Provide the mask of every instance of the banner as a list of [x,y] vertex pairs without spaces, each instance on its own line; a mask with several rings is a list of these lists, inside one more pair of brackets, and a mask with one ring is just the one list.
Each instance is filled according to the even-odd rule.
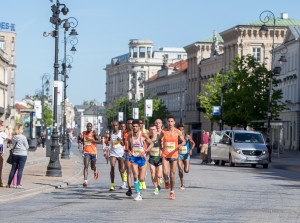
[[118,112],[118,120],[119,122],[123,122],[124,120],[123,112]]
[[35,101],[34,102],[34,107],[36,115],[37,120],[38,119],[41,119],[42,117],[42,110],[41,101],[39,100]]
[[133,108],[133,119],[139,119],[139,108]]
[[146,104],[145,102],[146,107],[145,111],[146,110],[145,114],[146,112],[146,117],[152,117],[153,113],[153,100],[151,99],[146,99]]
[[103,122],[102,117],[103,116],[99,116],[98,118],[98,122],[101,124]]

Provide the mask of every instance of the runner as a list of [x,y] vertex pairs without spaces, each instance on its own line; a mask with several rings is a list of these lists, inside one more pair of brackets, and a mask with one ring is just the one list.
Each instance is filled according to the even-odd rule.
[[[150,139],[146,133],[142,133],[140,129],[139,121],[138,120],[134,120],[132,124],[133,128],[133,129],[132,133],[128,135],[127,140],[128,141],[129,157],[130,164],[132,167],[132,169],[134,177],[134,181],[136,188],[137,195],[135,199],[133,200],[138,201],[142,200],[142,197],[140,193],[139,182],[139,180],[144,183],[145,179],[145,178],[147,163],[146,153],[151,150],[152,146],[153,148],[153,143]],[[147,146],[148,143],[148,148]]]
[[110,134],[110,144],[111,142],[110,150],[110,156],[111,172],[110,170],[111,184],[110,191],[114,191],[115,189],[114,183],[115,173],[115,169],[116,161],[118,160],[119,171],[121,175],[121,177],[123,184],[120,189],[126,188],[126,185],[123,179],[124,167],[123,169],[124,162],[123,158],[124,152],[124,142],[122,139],[122,133],[120,129],[119,131],[119,122],[114,120],[113,125],[113,130]]
[[100,144],[100,139],[99,141],[98,135],[96,131],[92,130],[92,125],[93,124],[89,123],[87,125],[87,131],[84,131],[83,133],[84,149],[84,157],[83,155],[84,161],[84,181],[83,185],[84,187],[88,186],[87,178],[88,176],[88,167],[90,162],[91,164],[91,168],[94,172],[94,178],[95,180],[98,179],[98,173],[96,168],[97,150],[97,145],[95,144]]
[[[192,151],[195,147],[195,143],[189,135],[185,133],[185,130],[183,125],[179,125],[178,128],[181,132],[185,139],[186,143],[187,144],[181,147],[183,148],[179,149],[178,162],[178,168],[181,185],[180,189],[185,189],[183,177],[183,165],[184,167],[184,171],[185,173],[189,173],[190,165],[190,155],[192,155]],[[179,139],[178,142],[179,144],[182,143]],[[191,148],[190,146],[191,143]]]
[[125,131],[126,129],[126,124],[123,122],[121,122],[120,125],[120,129],[121,131]]
[[160,134],[162,130],[162,125],[163,127],[162,120],[160,119],[156,119],[155,121],[155,125],[157,129],[157,132],[160,136]]
[[110,137],[109,130],[106,130],[105,134],[104,135],[104,140],[102,140],[103,149],[103,153],[105,158],[108,164],[109,156],[109,151],[110,141]]
[[123,132],[124,150],[124,158],[123,156],[125,163],[125,170],[123,178],[125,182],[127,180],[128,187],[128,191],[126,193],[127,196],[132,196],[132,192],[131,188],[132,184],[131,171],[132,173],[131,167],[129,164],[128,144],[127,138],[130,133],[131,135],[132,130],[132,126],[133,118],[128,118],[126,122],[127,123],[127,127],[125,131]]
[[[162,152],[163,160],[162,158],[163,174],[165,183],[165,187],[168,191],[171,183],[170,199],[175,199],[174,192],[175,179],[175,175],[178,157],[178,150],[181,149],[182,145],[186,144],[185,140],[180,131],[174,127],[175,123],[175,118],[171,116],[167,118],[167,128],[163,131],[161,133],[158,140],[158,144]],[[169,164],[170,166],[170,185],[169,182],[169,178],[168,174],[169,170]],[[182,141],[182,143],[178,145],[178,139]],[[162,147],[162,143],[163,141],[163,145]]]
[[148,130],[144,128],[144,123],[142,119],[137,120],[139,121],[139,125],[142,132],[145,133],[149,134],[149,131]]
[[154,125],[150,125],[149,129],[150,131],[150,138],[152,141],[154,145],[150,151],[150,155],[149,162],[150,166],[151,176],[152,181],[155,188],[154,193],[156,195],[158,195],[161,188],[160,186],[161,182],[160,180],[162,176],[162,156],[161,158],[162,153],[159,148],[158,143],[159,134],[157,132],[156,126]]

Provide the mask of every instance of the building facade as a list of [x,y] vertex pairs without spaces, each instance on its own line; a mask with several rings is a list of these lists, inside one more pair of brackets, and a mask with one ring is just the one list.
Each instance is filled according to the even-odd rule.
[[158,50],[154,50],[152,40],[138,39],[134,39],[129,41],[129,53],[117,57],[111,58],[111,63],[106,66],[106,102],[107,106],[111,106],[114,101],[121,97],[127,97],[131,100],[136,101],[144,97],[144,82],[156,74],[163,64],[164,59],[167,59],[168,63],[173,63],[186,58],[186,51],[182,48],[163,47]]
[[[284,135],[284,140],[283,144],[285,149],[299,150],[300,148],[300,84],[299,72],[300,72],[300,26],[296,26],[291,28],[290,26],[284,41],[283,44],[274,49],[274,54],[273,67],[281,66],[281,74],[276,77],[279,82],[277,89],[281,89],[283,93],[283,102],[287,102],[287,110],[280,113],[280,119],[286,124],[282,127],[285,128]],[[281,64],[278,62],[281,56],[285,56],[286,62]]]
[[14,107],[15,101],[15,75],[16,71],[15,56],[15,51],[16,33],[10,32],[0,31],[0,83],[0,98],[1,98],[0,103],[0,119],[4,121],[6,125],[10,125],[11,127],[15,127],[16,112]]
[[[263,23],[259,21],[236,26],[220,33],[218,37],[214,32],[214,37],[209,39],[192,44],[185,47],[188,54],[189,65],[188,68],[188,84],[192,100],[191,102],[187,102],[188,106],[187,114],[188,118],[187,122],[191,125],[195,123],[202,123],[194,127],[205,129],[209,131],[218,129],[217,125],[212,125],[199,110],[201,110],[201,101],[197,111],[197,96],[201,90],[201,85],[207,82],[208,78],[215,77],[218,72],[222,69],[227,70],[231,68],[231,62],[235,57],[236,55],[243,56],[250,54],[254,56],[256,60],[262,63],[265,63],[268,68],[271,69],[271,53],[273,42],[273,33],[274,35],[274,45],[276,46],[282,43],[286,35],[289,26],[300,24],[300,20],[289,19],[287,13],[282,13],[281,18],[276,18],[275,34],[273,31],[273,22],[272,18],[266,25],[270,28],[265,32],[260,31],[261,26]],[[217,48],[220,50],[216,55],[215,51]],[[218,40],[218,47],[214,46]]]
[[149,79],[145,84],[145,89],[146,95],[152,95],[163,101],[171,115],[174,116],[176,123],[185,123],[186,115],[186,110],[185,106],[187,87],[186,83],[187,71],[187,60],[182,60],[170,65],[165,63],[162,67],[162,69],[158,71],[158,73]]

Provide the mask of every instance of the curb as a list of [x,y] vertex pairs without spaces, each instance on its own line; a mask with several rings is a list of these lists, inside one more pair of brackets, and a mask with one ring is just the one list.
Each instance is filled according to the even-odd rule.
[[75,165],[75,171],[69,176],[62,180],[54,181],[55,182],[50,182],[49,185],[46,185],[33,188],[21,190],[18,191],[20,192],[11,192],[7,194],[0,196],[0,203],[5,202],[13,201],[31,196],[45,192],[48,192],[57,189],[61,189],[76,183],[79,181],[79,176],[82,177],[82,164],[80,161],[79,157],[75,156],[78,158],[76,160],[72,160],[72,161]]

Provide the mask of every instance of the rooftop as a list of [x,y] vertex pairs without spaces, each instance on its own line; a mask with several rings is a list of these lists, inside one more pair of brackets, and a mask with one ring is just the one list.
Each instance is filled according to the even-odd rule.
[[[199,43],[213,43],[213,37],[203,40],[196,42]],[[220,43],[223,43],[224,42],[222,37],[219,35],[217,35],[217,38]]]
[[[280,18],[276,18],[275,21],[275,26],[279,27],[286,26],[300,26],[300,20],[294,19],[289,19],[291,18],[286,19]],[[260,21],[255,21],[248,23],[242,25],[244,26],[261,26],[263,23]],[[275,20],[271,19],[269,21],[264,24],[268,26],[272,26],[274,25],[274,21]]]

